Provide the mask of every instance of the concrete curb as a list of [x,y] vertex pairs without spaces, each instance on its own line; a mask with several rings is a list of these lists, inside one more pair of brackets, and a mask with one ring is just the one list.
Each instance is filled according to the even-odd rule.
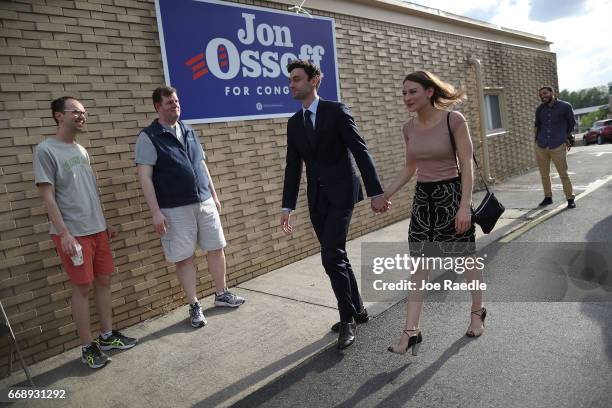
[[[558,206],[554,209],[542,215],[519,226],[502,236],[498,241],[504,243],[510,242],[518,238],[536,226],[553,217],[566,209],[566,203]],[[612,180],[612,175],[602,179],[600,179],[595,182],[586,190],[575,197],[575,201],[578,201],[595,191],[604,185],[609,181]]]

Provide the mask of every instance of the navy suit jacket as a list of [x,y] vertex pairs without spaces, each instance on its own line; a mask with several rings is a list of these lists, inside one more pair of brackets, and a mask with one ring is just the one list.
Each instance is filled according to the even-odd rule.
[[282,207],[295,209],[298,195],[302,170],[302,162],[306,163],[307,183],[307,193],[309,208],[314,210],[320,189],[324,189],[329,200],[337,208],[353,208],[355,204],[363,199],[363,193],[354,164],[358,166],[368,196],[381,195],[383,191],[371,156],[355,122],[348,108],[342,103],[320,99],[317,107],[315,129],[315,142],[313,147],[306,134],[302,108],[287,121],[287,148]]

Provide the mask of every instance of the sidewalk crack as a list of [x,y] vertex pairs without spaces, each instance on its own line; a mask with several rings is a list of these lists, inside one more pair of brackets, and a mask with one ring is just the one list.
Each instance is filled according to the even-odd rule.
[[297,299],[291,297],[279,295],[262,291],[260,290],[252,289],[244,287],[237,285],[236,287],[241,289],[244,290],[258,293],[266,295],[280,298],[300,303],[312,305],[326,308],[334,310],[337,310],[337,308],[313,302]]

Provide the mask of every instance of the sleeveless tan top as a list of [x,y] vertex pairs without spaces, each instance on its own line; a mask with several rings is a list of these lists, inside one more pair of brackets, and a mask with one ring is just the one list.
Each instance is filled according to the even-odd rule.
[[[407,145],[407,154],[409,159],[416,161],[418,182],[430,182],[448,180],[458,176],[456,156],[453,151],[447,126],[446,114],[441,121],[429,129],[417,129],[414,119],[412,119],[404,125],[404,135]],[[451,113],[450,118],[450,127],[455,134],[460,125],[465,121],[461,114],[455,113]]]

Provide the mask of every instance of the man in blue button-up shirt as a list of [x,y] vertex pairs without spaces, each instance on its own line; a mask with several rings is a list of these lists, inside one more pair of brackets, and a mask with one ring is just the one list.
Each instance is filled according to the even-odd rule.
[[560,100],[555,97],[552,87],[545,86],[540,88],[538,93],[542,103],[536,110],[535,119],[535,147],[536,157],[540,172],[545,196],[539,206],[544,206],[552,204],[552,192],[550,176],[550,162],[553,162],[561,180],[569,208],[575,208],[573,189],[568,175],[567,154],[571,147],[571,141],[572,131],[576,123],[572,107],[569,103]]

